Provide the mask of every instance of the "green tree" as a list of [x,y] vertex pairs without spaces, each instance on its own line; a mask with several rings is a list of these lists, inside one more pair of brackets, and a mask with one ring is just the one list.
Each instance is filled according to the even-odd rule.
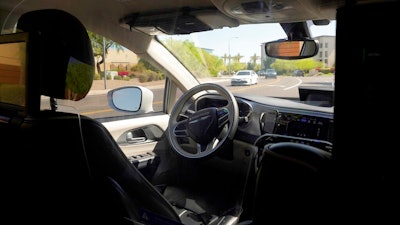
[[314,69],[323,65],[323,63],[315,60],[316,59],[310,58],[306,58],[308,59],[290,60],[286,60],[278,59],[273,63],[271,64],[271,68],[274,68],[275,70],[280,72],[280,74],[285,74],[289,75],[293,70],[298,69],[308,72],[309,70]]
[[202,52],[207,69],[208,67],[208,72],[213,76],[217,76],[219,72],[225,69],[225,66],[223,62],[219,57],[215,56],[204,50],[202,50]]
[[241,56],[240,53],[239,53],[235,56],[233,56],[234,62],[240,63],[241,58],[243,58],[242,54]]
[[124,47],[119,44],[109,39],[105,38],[103,38],[103,36],[97,34],[90,31],[88,31],[89,38],[90,38],[93,50],[94,57],[96,58],[96,67],[98,72],[101,73],[101,66],[104,62],[103,54],[103,50],[105,51],[105,55],[107,55],[110,48],[114,48],[118,51],[116,52],[123,51],[124,51]]
[[132,77],[136,77],[138,78],[140,82],[146,82],[160,80],[165,79],[165,75],[162,72],[162,71],[155,67],[147,61],[141,58],[140,57],[138,63],[130,68],[131,73],[130,75],[131,79]]
[[247,63],[246,63],[235,62],[231,64],[231,71],[235,71],[235,72],[239,70],[243,70],[247,68]]
[[260,64],[257,64],[257,62],[260,58],[260,56],[257,56],[256,53],[250,57],[250,62],[249,60],[247,68],[250,69],[257,71],[260,70],[261,66]]
[[173,52],[178,59],[192,72],[193,72],[196,77],[202,77],[217,76],[219,71],[225,70],[225,66],[222,59],[217,56],[211,54],[205,50],[200,48],[196,47],[194,43],[187,40],[183,41],[173,40],[172,39],[164,41],[165,46]]
[[148,70],[154,71],[157,72],[162,72],[157,68],[155,67],[147,61],[141,58],[140,57],[138,63],[144,64],[142,65]]
[[260,58],[260,56],[257,56],[255,52],[254,55],[253,54],[250,58],[251,62],[252,63],[254,68],[256,67],[257,63],[257,62]]
[[273,63],[276,61],[276,58],[268,57],[267,56],[265,60],[263,60],[261,68],[263,69],[272,68],[271,65]]
[[247,65],[247,69],[252,70],[254,70],[254,65],[250,62],[248,62]]

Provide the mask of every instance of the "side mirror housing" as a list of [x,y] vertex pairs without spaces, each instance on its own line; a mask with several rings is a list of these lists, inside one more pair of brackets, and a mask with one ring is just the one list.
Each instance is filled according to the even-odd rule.
[[110,107],[117,111],[130,112],[136,112],[145,113],[153,111],[153,92],[147,88],[140,86],[130,86],[126,87],[122,87],[110,90],[107,94],[108,103]]

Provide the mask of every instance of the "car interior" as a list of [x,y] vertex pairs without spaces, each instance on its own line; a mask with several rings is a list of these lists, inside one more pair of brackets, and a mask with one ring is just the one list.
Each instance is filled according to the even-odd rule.
[[[394,73],[399,46],[391,38],[388,27],[398,27],[395,16],[400,8],[399,1],[322,1],[197,0],[193,1],[135,1],[123,0],[98,2],[94,0],[68,1],[55,4],[45,0],[20,1],[7,0],[0,2],[0,19],[3,31],[10,27],[16,32],[0,34],[0,57],[8,56],[11,51],[20,63],[17,67],[0,58],[0,132],[2,143],[2,201],[4,220],[11,224],[30,223],[52,224],[65,223],[97,224],[180,225],[248,225],[292,223],[334,223],[375,221],[380,224],[395,223],[398,219],[392,204],[396,204],[397,160],[395,156],[396,132],[389,132],[388,125],[396,129],[398,121],[371,116],[373,111],[385,115],[396,101],[395,83],[387,82],[387,77]],[[151,34],[154,27],[167,34],[185,34],[243,24],[279,22],[291,41],[305,41],[312,44],[305,20],[313,20],[316,25],[333,19],[337,20],[336,39],[335,91],[312,89],[301,90],[300,97],[307,104],[287,103],[293,111],[285,111],[285,102],[266,100],[233,94],[221,85],[214,83],[199,83],[184,70],[176,76],[170,75],[184,67],[177,64],[178,60],[169,62],[167,67],[151,55],[154,38]],[[105,35],[109,34],[154,64],[164,68],[170,76],[168,82],[175,82],[185,92],[174,102],[166,103],[164,110],[168,117],[168,129],[162,131],[151,155],[144,159],[146,166],[141,167],[127,155],[108,127],[103,122],[75,112],[59,112],[59,101],[79,101],[87,97],[93,82],[95,64],[92,46],[88,32],[89,28]],[[140,87],[110,90],[108,97],[115,110],[123,110],[116,96],[122,93],[139,99],[133,111],[145,110],[153,94]],[[315,127],[300,128],[301,123],[286,123],[298,112],[327,126],[318,130],[318,138],[291,137],[290,129],[302,129],[304,133],[314,132]],[[107,13],[106,8],[118,3],[118,9],[110,10],[104,20],[103,29],[97,28],[95,17],[86,14]],[[270,52],[275,57],[285,59],[297,59],[317,54],[316,45],[312,45],[312,51],[294,56],[285,56]],[[289,130],[285,134],[269,132],[272,120]],[[285,13],[267,14],[269,7],[279,8],[291,5]],[[133,31],[140,42],[129,43],[121,38]],[[244,106],[250,102],[255,111],[251,116],[242,116]],[[44,97],[49,99],[49,108],[43,109],[40,102]],[[313,116],[306,113],[315,109]]]
[[[18,28],[29,34],[28,47],[30,54],[34,53],[35,58],[28,57],[27,60],[50,61],[54,60],[54,67],[44,69],[38,64],[29,63],[28,73],[38,71],[44,77],[51,78],[51,86],[34,79],[35,84],[26,86],[26,106],[22,108],[22,113],[14,112],[8,116],[7,130],[16,132],[6,132],[7,139],[15,141],[17,148],[21,151],[38,148],[39,152],[29,151],[23,156],[29,161],[23,163],[34,176],[23,182],[32,182],[28,189],[21,193],[21,201],[26,201],[35,209],[26,214],[45,223],[55,222],[62,212],[68,212],[68,216],[63,218],[63,222],[73,222],[96,223],[100,222],[113,223],[122,223],[124,218],[137,221],[141,217],[139,209],[145,209],[173,221],[179,221],[179,217],[168,202],[162,196],[137,170],[120,150],[115,141],[107,130],[99,122],[86,118],[81,115],[63,113],[52,110],[40,110],[38,102],[40,97],[39,93],[44,93],[51,98],[78,100],[77,96],[82,97],[87,93],[93,78],[93,69],[86,69],[94,64],[91,46],[87,33],[83,25],[74,17],[62,11],[49,9],[31,12],[23,15],[18,22]],[[69,86],[68,79],[77,79],[88,84],[85,88]],[[54,47],[58,48],[57,57],[50,53]],[[61,147],[56,147],[60,137],[64,142]],[[12,158],[21,157],[14,150]],[[25,137],[23,142],[15,139],[21,136]],[[38,33],[40,37],[31,37]],[[32,79],[27,73],[27,80]],[[53,107],[57,108],[56,101]],[[49,22],[50,17],[54,22]],[[73,68],[78,68],[75,73]],[[53,73],[60,70],[58,74]]]

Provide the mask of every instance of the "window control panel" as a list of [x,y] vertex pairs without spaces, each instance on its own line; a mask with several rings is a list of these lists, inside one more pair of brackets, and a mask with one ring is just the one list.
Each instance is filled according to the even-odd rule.
[[146,154],[142,154],[128,157],[129,161],[139,169],[144,168],[151,164],[154,160],[155,158],[155,154],[153,153],[144,153]]

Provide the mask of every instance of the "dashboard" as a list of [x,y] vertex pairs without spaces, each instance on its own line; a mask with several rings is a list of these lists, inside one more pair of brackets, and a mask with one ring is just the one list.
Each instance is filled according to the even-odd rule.
[[[332,152],[333,130],[333,108],[328,108],[309,105],[284,99],[270,98],[262,98],[262,100],[256,97],[247,96],[245,97],[235,96],[238,103],[239,111],[239,122],[237,134],[235,138],[261,147],[268,143],[285,142],[294,142],[306,144],[314,146],[329,152]],[[209,107],[222,107],[227,105],[227,101],[218,95],[208,94],[196,100],[195,105],[195,110],[198,110]]]

